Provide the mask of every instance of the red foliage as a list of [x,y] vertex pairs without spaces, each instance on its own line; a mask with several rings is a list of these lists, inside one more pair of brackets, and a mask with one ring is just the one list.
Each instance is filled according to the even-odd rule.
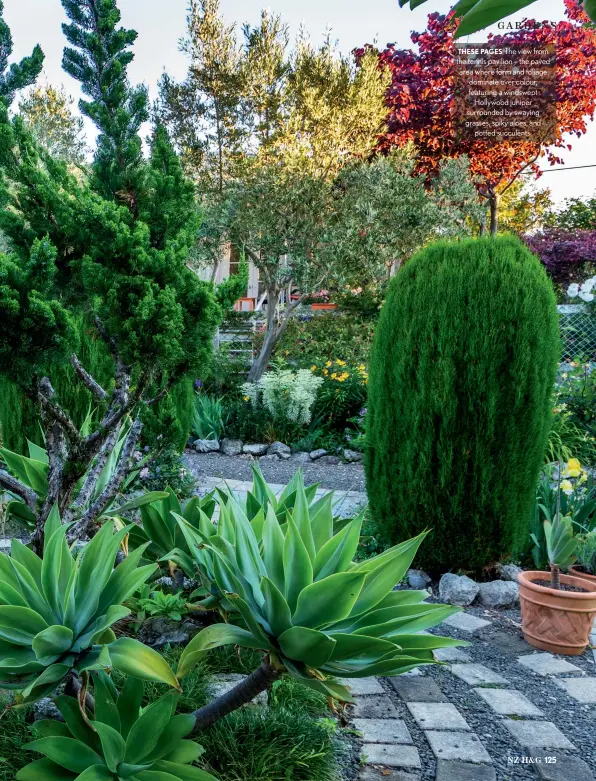
[[556,283],[566,286],[572,282],[583,281],[586,274],[584,267],[588,266],[589,271],[596,262],[596,231],[577,231],[570,233],[555,229],[551,229],[535,235],[525,237],[525,241],[529,248],[540,258],[552,280]]
[[504,35],[488,37],[494,45],[517,42],[531,44],[557,44],[557,111],[558,127],[555,143],[542,147],[536,142],[522,141],[493,143],[469,139],[456,143],[453,110],[455,33],[456,25],[453,15],[445,17],[435,12],[428,17],[428,29],[422,33],[413,33],[411,37],[419,52],[397,49],[392,44],[379,54],[381,64],[390,68],[393,78],[387,97],[389,110],[388,131],[380,140],[379,149],[384,151],[413,142],[419,155],[418,171],[432,174],[442,159],[468,154],[472,173],[479,178],[479,191],[485,196],[491,191],[500,191],[523,170],[532,170],[539,176],[539,168],[536,161],[543,157],[551,164],[561,163],[556,150],[569,146],[566,136],[573,135],[579,137],[586,132],[588,119],[592,119],[596,106],[596,32],[583,26],[589,20],[583,10],[572,0],[565,0],[567,20],[556,23],[543,22],[539,27],[534,20],[526,20],[527,27]]

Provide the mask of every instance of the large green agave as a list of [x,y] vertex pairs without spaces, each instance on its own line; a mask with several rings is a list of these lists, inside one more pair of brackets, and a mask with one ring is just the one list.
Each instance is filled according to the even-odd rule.
[[192,765],[203,754],[203,748],[193,741],[184,739],[194,727],[194,716],[186,714],[175,715],[178,694],[170,692],[142,710],[143,682],[129,676],[120,694],[106,674],[93,675],[94,687],[95,713],[82,715],[79,702],[75,699],[65,696],[58,697],[55,701],[65,721],[45,720],[33,723],[33,729],[41,734],[40,738],[24,746],[25,750],[43,754],[44,758],[32,762],[17,773],[16,781],[124,781],[216,781],[212,775]]
[[193,527],[180,516],[176,517],[197,565],[206,579],[212,579],[214,590],[239,614],[241,627],[231,623],[209,627],[197,635],[182,654],[178,669],[179,677],[186,675],[210,647],[231,644],[265,650],[275,668],[285,669],[306,684],[339,699],[351,699],[345,687],[328,680],[327,676],[343,678],[401,674],[422,664],[434,663],[433,649],[463,644],[456,640],[419,632],[435,626],[460,608],[426,603],[427,591],[392,590],[407,571],[426,533],[400,544],[375,557],[359,563],[354,563],[362,522],[362,514],[336,531],[330,503],[321,503],[314,513],[300,477],[292,510],[287,510],[282,524],[270,502],[263,520],[251,520],[231,492],[220,506],[219,525],[208,532]]
[[43,560],[15,538],[12,542],[11,555],[0,554],[0,688],[22,690],[22,702],[30,702],[48,695],[74,670],[78,672],[114,667],[143,679],[163,681],[177,688],[178,682],[169,666],[157,652],[128,637],[116,638],[110,627],[131,612],[120,604],[134,593],[157,569],[155,565],[138,567],[143,548],[132,554],[114,569],[115,557],[129,526],[114,535],[112,522],[108,522],[75,559],[66,542],[66,528],[55,509],[45,525],[45,543]]

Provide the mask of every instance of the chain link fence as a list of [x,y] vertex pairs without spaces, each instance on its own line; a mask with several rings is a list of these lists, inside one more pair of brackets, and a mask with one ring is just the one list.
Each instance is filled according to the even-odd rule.
[[562,342],[562,361],[570,361],[576,359],[596,361],[596,308],[578,304],[558,305]]

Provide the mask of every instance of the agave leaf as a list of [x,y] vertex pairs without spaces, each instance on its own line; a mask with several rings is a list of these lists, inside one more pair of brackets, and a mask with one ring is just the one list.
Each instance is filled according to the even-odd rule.
[[302,481],[298,486],[296,492],[296,498],[292,513],[292,517],[311,560],[314,563],[316,552],[309,511],[309,505]]
[[199,744],[191,740],[180,740],[175,749],[162,759],[164,760],[173,763],[189,764],[195,761],[205,753],[205,749]]
[[88,768],[94,765],[103,764],[102,757],[87,746],[72,738],[53,737],[39,739],[27,744],[23,748],[28,751],[34,751],[42,754],[54,762],[72,772],[81,773]]
[[285,594],[285,581],[283,557],[284,545],[284,535],[282,531],[278,520],[273,508],[269,506],[264,522],[263,529],[263,558],[267,574],[272,581],[281,592]]
[[294,626],[282,634],[278,639],[279,644],[283,654],[291,660],[303,662],[309,666],[315,668],[322,667],[330,658],[335,647],[335,640],[322,632],[299,626]]
[[143,759],[151,753],[157,745],[161,735],[172,717],[176,706],[177,696],[174,692],[169,692],[147,707],[141,716],[132,726],[126,741],[126,751],[124,761],[128,764],[136,764],[141,763]]
[[99,735],[106,764],[111,771],[115,772],[120,764],[123,760],[126,748],[125,742],[120,734],[112,727],[100,721],[96,720],[93,725]]
[[179,678],[185,677],[207,653],[211,649],[225,645],[237,645],[241,647],[256,648],[262,648],[261,644],[251,633],[244,629],[231,624],[215,624],[204,629],[196,635],[185,648],[180,657],[177,670],[177,674]]
[[121,603],[127,599],[156,572],[158,566],[154,564],[138,567],[139,563],[149,543],[146,543],[129,554],[113,571],[100,596],[97,609],[100,614],[104,612],[109,605]]
[[149,771],[139,775],[140,781],[171,781],[172,778],[181,781],[218,781],[212,775],[201,769],[190,765],[182,765],[163,760],[155,763],[154,767],[157,772]]
[[109,646],[109,652],[114,668],[124,673],[141,679],[165,683],[179,690],[179,684],[177,679],[167,662],[158,652],[129,637],[121,637]]
[[172,718],[164,730],[157,745],[152,752],[144,757],[145,762],[151,763],[164,758],[175,750],[178,745],[192,730],[195,724],[195,717],[191,714],[179,714]]
[[[105,673],[101,672],[93,676],[94,684],[95,710],[95,720],[109,726],[120,734],[120,715],[116,704],[117,694],[112,689],[108,682],[109,678]],[[122,762],[124,758],[123,752],[118,762]]]
[[56,658],[67,652],[72,648],[74,636],[72,630],[62,625],[56,625],[45,628],[34,637],[31,646],[39,660],[51,657]]
[[261,582],[261,587],[265,600],[264,606],[265,616],[269,624],[274,635],[278,636],[288,629],[292,627],[292,616],[288,605],[283,595],[272,580],[264,576]]
[[295,611],[299,593],[313,582],[313,572],[312,563],[306,547],[292,518],[288,514],[288,526],[284,544],[283,559],[285,586],[285,596],[291,611]]
[[65,723],[52,719],[47,719],[34,722],[31,728],[43,737],[66,737],[71,738],[72,734]]
[[45,545],[41,571],[41,579],[43,594],[53,613],[58,619],[56,623],[62,623],[64,616],[62,597],[67,586],[74,563],[66,542],[66,527],[59,527],[53,533]]
[[142,681],[129,675],[125,684],[117,700],[117,706],[121,725],[120,732],[124,739],[127,738],[132,726],[139,716],[144,692],[144,686]]
[[292,624],[314,628],[318,628],[345,619],[351,612],[359,596],[366,578],[368,574],[359,572],[339,572],[324,579],[311,584],[301,591],[298,598],[296,610],[292,617]]
[[343,572],[349,569],[353,558],[356,552],[360,539],[361,525],[363,516],[361,515],[352,521],[320,548],[315,559],[314,568],[314,574],[315,580],[320,580],[334,573]]
[[48,628],[47,622],[35,611],[29,608],[9,605],[4,606],[0,606],[0,638],[16,644],[30,646],[34,638],[41,632]]
[[107,516],[112,516],[119,515],[124,512],[134,510],[162,499],[169,496],[166,492],[158,491],[154,491],[152,492],[148,492],[140,496],[128,501],[124,504],[113,510],[106,511],[103,514]]
[[62,680],[67,676],[72,667],[73,657],[67,657],[67,661],[49,666],[30,684],[22,691],[24,705],[33,702],[54,691]]
[[23,768],[15,775],[16,781],[68,781],[72,779],[82,778],[74,773],[67,771],[59,765],[46,758],[35,761]]
[[59,695],[55,700],[57,706],[64,719],[67,726],[73,737],[92,748],[97,752],[101,751],[101,744],[96,733],[83,718],[81,712],[77,699],[63,695]]

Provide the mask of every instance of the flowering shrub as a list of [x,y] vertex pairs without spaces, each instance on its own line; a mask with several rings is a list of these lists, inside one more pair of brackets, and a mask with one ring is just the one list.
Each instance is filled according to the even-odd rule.
[[242,388],[247,401],[251,401],[254,407],[261,402],[273,417],[274,422],[308,425],[311,421],[313,408],[319,387],[323,384],[323,379],[317,376],[311,371],[302,369],[295,372],[289,369],[278,368],[273,371],[265,373],[257,383],[245,383]]
[[567,290],[567,294],[570,298],[574,298],[578,297],[587,303],[593,302],[595,297],[593,291],[596,286],[596,276],[592,276],[580,284],[575,282],[569,285]]
[[311,372],[321,380],[321,387],[319,392],[315,409],[316,415],[321,417],[327,425],[339,430],[343,430],[350,420],[359,414],[366,402],[368,377],[367,369],[364,363],[354,365],[340,359],[334,361],[329,360],[321,365],[316,363],[311,365]]

